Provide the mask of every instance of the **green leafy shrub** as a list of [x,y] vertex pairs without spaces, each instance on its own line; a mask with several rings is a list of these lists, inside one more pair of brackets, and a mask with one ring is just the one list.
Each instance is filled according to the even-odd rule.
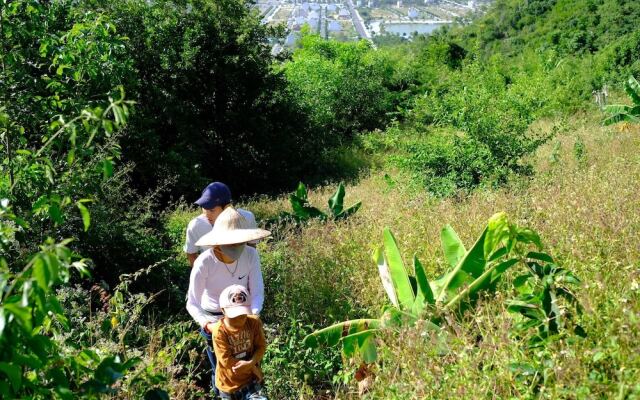
[[[56,233],[55,228],[46,233],[47,237],[35,252],[26,254],[6,252],[16,245],[28,251],[27,243],[38,233],[31,224],[41,218],[47,222],[32,225],[57,227],[74,214],[73,204],[79,209],[84,229],[89,229],[92,219],[83,199],[76,199],[84,193],[71,191],[60,195],[54,190],[65,190],[65,183],[73,182],[73,168],[92,163],[86,150],[125,125],[128,113],[124,99],[110,100],[108,106],[85,110],[79,116],[66,121],[61,118],[54,131],[37,151],[22,150],[28,156],[14,164],[15,180],[10,188],[24,188],[25,183],[36,191],[31,195],[40,196],[39,204],[34,206],[37,212],[25,218],[15,214],[7,198],[0,200],[0,293],[2,299],[0,310],[0,372],[5,378],[0,382],[0,392],[3,398],[96,398],[105,394],[117,394],[117,384],[127,372],[141,362],[139,357],[126,357],[126,352],[101,351],[92,346],[65,339],[64,332],[70,329],[69,320],[56,295],[55,288],[70,281],[73,270],[88,277],[88,261],[68,248],[73,239],[54,240],[51,236]],[[49,177],[52,182],[43,185],[30,174],[42,165],[58,165],[59,160],[65,160],[68,165],[60,171],[70,175],[56,188],[53,176]],[[84,150],[70,157],[80,145]],[[151,388],[152,382],[144,390],[161,391]],[[142,373],[138,379],[145,379]]]
[[314,149],[325,147],[325,139],[290,97],[284,76],[274,72],[270,38],[282,37],[283,31],[261,24],[259,14],[254,12],[246,0],[201,1],[197,0],[177,3],[171,0],[149,2],[142,0],[100,3],[100,9],[113,20],[118,30],[128,37],[126,48],[134,61],[130,71],[136,83],[127,90],[139,104],[129,132],[122,140],[124,160],[135,163],[134,173],[137,189],[154,190],[168,178],[173,179],[167,194],[192,198],[215,176],[217,180],[232,183],[233,194],[267,193],[297,182],[297,176],[316,171],[318,166],[311,154],[315,154]]
[[343,138],[349,138],[359,132],[383,127],[389,120],[389,113],[394,111],[392,88],[394,74],[393,66],[385,55],[372,51],[369,42],[345,43],[322,40],[319,35],[304,34],[300,41],[300,47],[294,53],[292,59],[283,65],[283,71],[289,84],[289,91],[294,99],[320,129],[327,132],[330,139],[339,141]]

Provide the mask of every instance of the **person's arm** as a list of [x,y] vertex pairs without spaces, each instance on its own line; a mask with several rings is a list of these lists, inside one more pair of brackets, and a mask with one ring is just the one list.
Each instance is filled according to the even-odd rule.
[[248,290],[250,291],[252,300],[251,305],[251,310],[254,315],[258,315],[262,309],[264,301],[264,284],[260,266],[260,261],[258,253],[254,250],[250,258],[252,265],[249,276],[248,285]]
[[202,309],[200,301],[205,288],[207,277],[207,270],[202,263],[202,260],[199,263],[195,264],[191,271],[187,299],[187,303],[186,307],[189,313],[198,324],[199,326],[204,328],[207,324],[212,321],[211,317]]
[[[222,329],[218,329],[213,335],[213,344],[215,353],[218,361],[223,367],[227,368],[231,368],[239,361],[233,357],[231,346],[229,345],[227,336],[226,332]],[[222,324],[225,322],[221,321],[218,323]]]
[[192,268],[199,254],[197,253],[187,253],[187,258],[189,263]]
[[194,231],[194,226],[195,224],[193,220],[188,223],[186,231],[185,245],[184,245],[183,249],[187,256],[190,266],[193,267],[194,263],[198,256],[198,249],[195,244],[198,239]]

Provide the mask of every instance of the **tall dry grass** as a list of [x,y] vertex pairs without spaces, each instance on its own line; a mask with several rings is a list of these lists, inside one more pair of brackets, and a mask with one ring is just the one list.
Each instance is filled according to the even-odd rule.
[[[440,228],[451,223],[465,243],[470,244],[478,235],[489,217],[498,211],[506,211],[513,221],[538,231],[548,251],[564,266],[575,272],[584,282],[576,292],[586,311],[581,321],[588,334],[588,339],[558,342],[547,353],[549,380],[537,395],[547,398],[632,398],[640,396],[640,221],[640,131],[637,127],[624,129],[602,127],[594,115],[571,118],[565,131],[538,152],[534,160],[536,172],[532,178],[518,179],[502,190],[482,189],[467,197],[438,200],[403,189],[403,185],[388,186],[382,171],[363,178],[357,185],[347,187],[346,204],[362,199],[362,209],[353,218],[338,224],[312,223],[303,229],[285,232],[283,242],[262,245],[268,297],[264,310],[274,307],[272,316],[292,313],[314,323],[316,327],[348,317],[379,314],[380,306],[387,302],[370,255],[373,248],[381,243],[382,228],[386,226],[392,228],[407,261],[415,252],[435,277],[445,266],[439,243]],[[525,362],[532,358],[509,333],[513,320],[504,307],[505,295],[500,294],[481,301],[474,313],[448,327],[454,332],[446,344],[450,351],[444,356],[434,350],[433,338],[418,327],[389,333],[381,339],[381,357],[369,398],[518,398],[534,396],[515,381],[508,363]],[[258,201],[244,205],[261,216],[273,215],[287,207],[285,198],[275,201]],[[312,204],[324,206],[334,187],[326,187],[310,192]],[[355,386],[338,388],[337,398],[355,397]],[[574,149],[577,140],[584,144],[584,155],[577,158]]]

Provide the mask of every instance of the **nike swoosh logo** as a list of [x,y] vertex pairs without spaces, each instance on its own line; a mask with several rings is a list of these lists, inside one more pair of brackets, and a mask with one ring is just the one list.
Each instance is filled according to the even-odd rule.
[[247,276],[248,275],[245,275],[237,278],[240,280],[241,280]]

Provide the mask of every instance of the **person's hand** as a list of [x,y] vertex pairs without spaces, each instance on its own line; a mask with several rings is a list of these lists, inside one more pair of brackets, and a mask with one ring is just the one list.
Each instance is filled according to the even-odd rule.
[[233,373],[246,372],[252,369],[254,365],[252,361],[239,360],[232,368]]
[[204,328],[205,328],[205,332],[206,331],[210,334],[212,333],[215,325],[215,323],[211,322],[210,322],[206,324]]

